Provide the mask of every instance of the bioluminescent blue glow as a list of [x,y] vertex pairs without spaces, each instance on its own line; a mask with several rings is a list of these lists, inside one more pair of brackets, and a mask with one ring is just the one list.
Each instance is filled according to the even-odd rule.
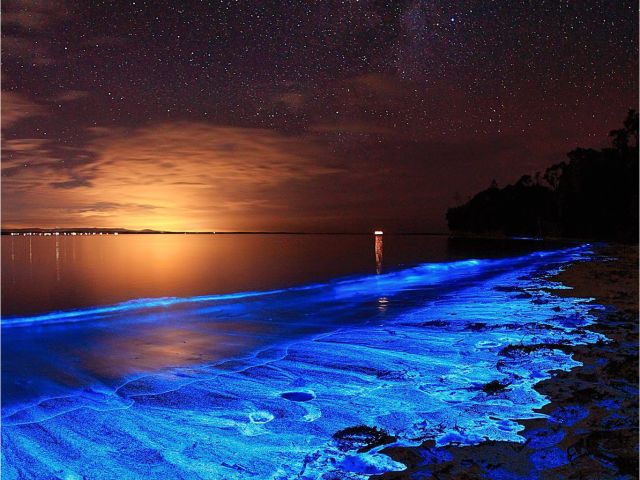
[[[555,370],[566,370],[578,365],[569,355],[552,348],[522,349],[533,344],[587,344],[603,338],[583,327],[592,322],[590,299],[558,297],[552,291],[563,286],[544,279],[568,262],[589,258],[589,246],[498,260],[471,260],[440,264],[426,264],[401,271],[273,291],[181,298],[145,299],[96,308],[3,320],[3,385],[2,478],[62,478],[263,479],[320,478],[323,473],[334,472],[354,478],[405,468],[380,452],[382,445],[361,454],[337,442],[332,435],[343,429],[360,425],[380,428],[396,438],[395,445],[417,445],[430,438],[438,444],[474,444],[488,439],[523,442],[516,419],[534,418],[547,400],[532,387]],[[497,392],[486,392],[482,386],[496,380],[507,387]],[[554,463],[569,461],[559,456]]]

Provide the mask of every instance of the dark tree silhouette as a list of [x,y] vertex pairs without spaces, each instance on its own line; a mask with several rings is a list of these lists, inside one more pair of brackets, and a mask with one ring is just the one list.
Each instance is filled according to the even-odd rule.
[[449,227],[453,232],[490,235],[507,235],[544,236],[638,241],[638,113],[630,109],[622,129],[610,131],[613,147],[600,150],[578,148],[568,153],[568,161],[551,166],[543,174],[525,175],[514,184],[501,189],[493,182],[490,188],[479,193],[466,203],[448,210],[447,217]]

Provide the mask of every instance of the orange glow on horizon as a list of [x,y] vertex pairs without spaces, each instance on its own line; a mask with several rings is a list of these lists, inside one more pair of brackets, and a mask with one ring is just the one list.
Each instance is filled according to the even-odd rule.
[[96,130],[92,148],[96,156],[95,160],[70,170],[55,168],[16,168],[3,184],[3,227],[83,227],[167,230],[177,231],[248,230],[270,229],[282,222],[292,200],[281,193],[311,179],[338,173],[338,169],[325,165],[318,160],[323,152],[314,142],[282,135],[271,130],[213,126],[196,123],[167,123],[139,129],[132,132]]

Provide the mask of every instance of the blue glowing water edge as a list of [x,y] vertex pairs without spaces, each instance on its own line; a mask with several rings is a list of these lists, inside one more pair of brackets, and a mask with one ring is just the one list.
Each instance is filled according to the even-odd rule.
[[[547,344],[589,344],[605,338],[584,328],[594,320],[588,311],[598,307],[589,299],[554,296],[554,290],[568,288],[547,279],[570,262],[588,260],[591,253],[588,245],[564,250],[539,252],[515,258],[462,261],[423,265],[382,275],[364,276],[274,291],[187,298],[143,299],[110,306],[2,320],[2,479],[278,479],[365,478],[374,474],[406,468],[380,452],[382,445],[368,450],[350,448],[333,437],[341,430],[362,425],[378,428],[394,438],[392,446],[416,446],[431,438],[438,445],[471,445],[487,440],[524,441],[518,420],[544,416],[536,411],[549,401],[532,387],[556,370],[566,370],[581,365],[559,349],[541,348],[504,356],[505,347]],[[491,393],[482,387],[494,381],[509,387]],[[561,455],[553,460],[559,464],[568,461]]]

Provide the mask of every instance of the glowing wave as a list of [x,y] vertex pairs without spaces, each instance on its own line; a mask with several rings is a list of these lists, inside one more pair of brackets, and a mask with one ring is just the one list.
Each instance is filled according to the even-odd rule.
[[[89,331],[92,341],[99,330],[123,339],[134,324],[143,326],[138,335],[155,328],[171,326],[171,335],[155,335],[165,342],[187,329],[189,342],[215,332],[216,343],[251,337],[251,347],[243,346],[242,355],[224,355],[211,362],[181,356],[182,364],[119,376],[110,384],[85,365],[81,368],[57,351],[46,352],[50,364],[72,374],[72,378],[52,376],[41,379],[39,397],[19,400],[3,410],[2,478],[94,478],[317,479],[330,472],[353,479],[404,468],[379,451],[390,444],[404,446],[434,439],[437,445],[477,443],[488,439],[522,442],[520,419],[542,416],[535,411],[548,401],[532,387],[555,370],[566,370],[579,365],[557,345],[593,343],[604,338],[584,328],[591,322],[591,300],[555,296],[552,290],[565,287],[544,279],[568,262],[589,259],[587,246],[508,259],[429,264],[376,277],[362,277],[282,290],[202,297],[146,300],[93,309],[8,320],[8,327],[69,322],[35,330],[48,341],[56,335]],[[384,444],[367,444],[366,435],[347,435],[363,425],[385,431]],[[31,340],[31,330],[8,328],[2,341]],[[37,356],[38,336],[23,354]],[[243,320],[242,328],[223,322],[230,318]],[[554,461],[568,462],[559,448]],[[118,347],[117,341],[101,351],[105,354]],[[60,381],[80,385],[59,387]],[[138,352],[146,343],[134,343]]]

